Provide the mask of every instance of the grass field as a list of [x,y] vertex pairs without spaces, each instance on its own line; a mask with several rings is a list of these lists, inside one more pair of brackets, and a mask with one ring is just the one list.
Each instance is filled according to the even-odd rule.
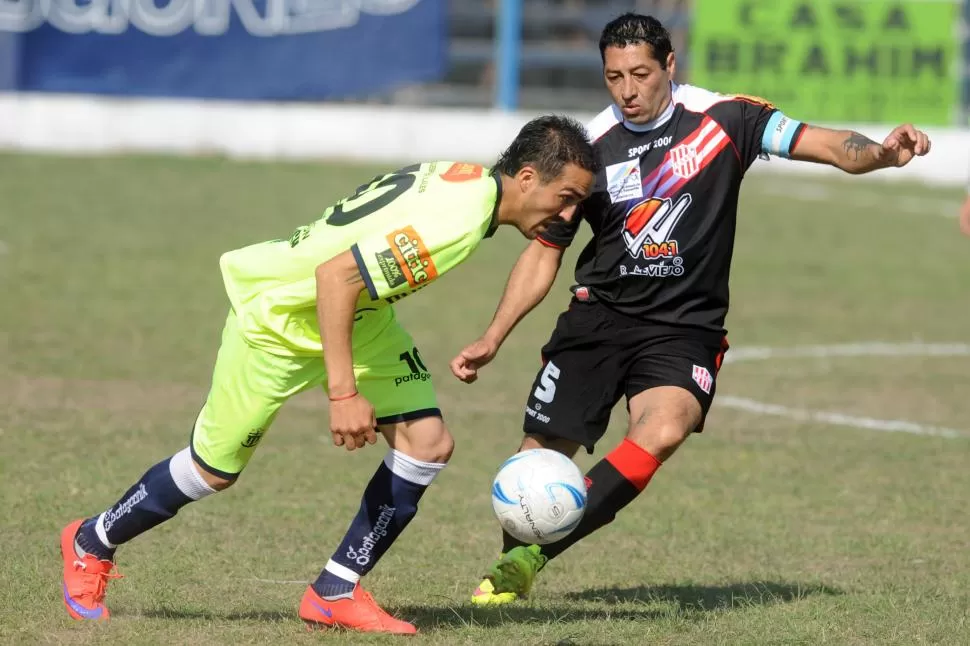
[[[738,356],[753,347],[770,347],[765,359],[727,363],[718,386],[728,404],[715,405],[703,436],[693,438],[659,473],[645,495],[608,527],[546,568],[531,602],[502,611],[474,610],[465,600],[499,545],[487,490],[495,468],[519,442],[522,405],[554,317],[567,301],[568,269],[542,307],[522,324],[477,385],[464,386],[449,376],[447,360],[486,326],[510,265],[524,242],[505,231],[439,284],[398,306],[435,376],[443,408],[458,445],[454,460],[425,498],[415,522],[366,582],[381,602],[422,629],[415,644],[969,644],[970,629],[970,354],[970,240],[959,237],[954,219],[960,192],[862,181],[805,180],[755,175],[745,187],[733,276],[729,334]],[[216,262],[222,250],[287,234],[380,169],[345,165],[295,165],[145,158],[75,159],[0,155],[0,509],[0,643],[113,644],[386,643],[395,639],[335,633],[306,634],[295,613],[304,586],[327,560],[358,505],[360,492],[385,450],[377,446],[350,455],[330,445],[321,393],[303,394],[285,408],[237,487],[185,509],[177,518],[119,552],[123,580],[113,582],[108,599],[114,615],[109,625],[77,625],[69,620],[60,601],[57,533],[65,521],[104,509],[150,465],[185,446],[188,430],[204,397],[227,305]],[[785,357],[785,348],[869,342],[889,345],[855,347],[856,356]],[[620,409],[597,455],[579,458],[586,468],[620,439],[627,420]],[[951,344],[930,357],[922,343]],[[930,434],[859,428],[868,425]]]

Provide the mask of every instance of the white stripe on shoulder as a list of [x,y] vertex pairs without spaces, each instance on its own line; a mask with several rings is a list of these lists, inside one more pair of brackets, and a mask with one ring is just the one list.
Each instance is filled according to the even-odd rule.
[[692,112],[704,112],[717,103],[730,100],[734,97],[717,93],[695,86],[677,84],[673,83],[672,88],[673,102],[684,106],[684,108]]
[[612,104],[587,123],[586,128],[590,141],[594,142],[599,139],[615,126],[622,122],[622,116],[616,106]]

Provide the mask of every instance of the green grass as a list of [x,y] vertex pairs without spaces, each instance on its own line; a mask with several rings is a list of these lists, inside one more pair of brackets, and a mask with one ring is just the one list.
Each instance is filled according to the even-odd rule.
[[[395,639],[303,631],[295,611],[305,583],[323,566],[358,506],[359,494],[385,449],[375,446],[351,455],[331,446],[321,393],[303,394],[286,407],[236,488],[192,506],[119,553],[123,580],[111,584],[109,625],[77,625],[68,619],[59,599],[58,529],[68,520],[104,509],[150,465],[182,447],[206,389],[227,305],[216,262],[221,251],[287,233],[381,169],[343,165],[235,163],[217,159],[106,158],[78,159],[0,155],[0,509],[0,643],[113,644],[386,643]],[[761,416],[715,406],[703,435],[692,439],[659,473],[645,495],[607,527],[546,568],[530,603],[499,611],[474,610],[465,600],[499,545],[488,494],[491,475],[519,441],[522,405],[554,318],[566,302],[571,271],[563,271],[553,295],[520,326],[478,384],[468,387],[449,377],[447,360],[486,326],[512,262],[525,242],[504,230],[465,265],[398,308],[433,371],[457,449],[453,462],[427,494],[415,521],[366,582],[385,606],[420,626],[419,644],[967,644],[970,635],[970,436],[954,439],[880,432]],[[970,244],[939,211],[958,208],[960,193],[912,185],[752,176],[743,192],[728,325],[733,347],[880,341],[967,342],[970,317]],[[970,430],[968,357],[860,357],[728,363],[718,392],[777,405]],[[621,406],[596,455],[578,459],[587,468],[621,438],[627,420]],[[928,214],[913,213],[914,200],[926,200]]]

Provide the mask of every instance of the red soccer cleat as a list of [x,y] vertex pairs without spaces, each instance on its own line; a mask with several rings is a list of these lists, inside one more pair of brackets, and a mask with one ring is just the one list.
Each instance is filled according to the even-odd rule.
[[417,634],[417,628],[412,624],[396,619],[378,606],[372,596],[361,588],[359,582],[354,588],[352,598],[344,598],[332,601],[324,599],[315,593],[312,587],[308,587],[302,599],[299,612],[300,616],[311,630],[316,627],[338,627],[363,632],[373,632],[395,634]]
[[83,519],[68,524],[61,532],[61,550],[63,562],[63,579],[62,590],[64,603],[70,616],[77,620],[105,620],[109,618],[109,611],[103,603],[109,579],[120,578],[121,575],[111,573],[115,563],[89,555],[79,558],[75,550],[75,537]]

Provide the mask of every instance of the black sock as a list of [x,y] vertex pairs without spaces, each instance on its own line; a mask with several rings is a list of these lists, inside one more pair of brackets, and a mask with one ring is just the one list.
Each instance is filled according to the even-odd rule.
[[502,552],[503,554],[508,552],[513,548],[527,545],[527,544],[512,536],[503,529],[502,533],[503,537],[503,543]]
[[587,506],[583,517],[576,529],[559,541],[541,547],[541,553],[550,559],[555,557],[586,536],[614,520],[616,513],[633,501],[645,487],[661,464],[655,457],[627,438],[622,443],[587,473]]

